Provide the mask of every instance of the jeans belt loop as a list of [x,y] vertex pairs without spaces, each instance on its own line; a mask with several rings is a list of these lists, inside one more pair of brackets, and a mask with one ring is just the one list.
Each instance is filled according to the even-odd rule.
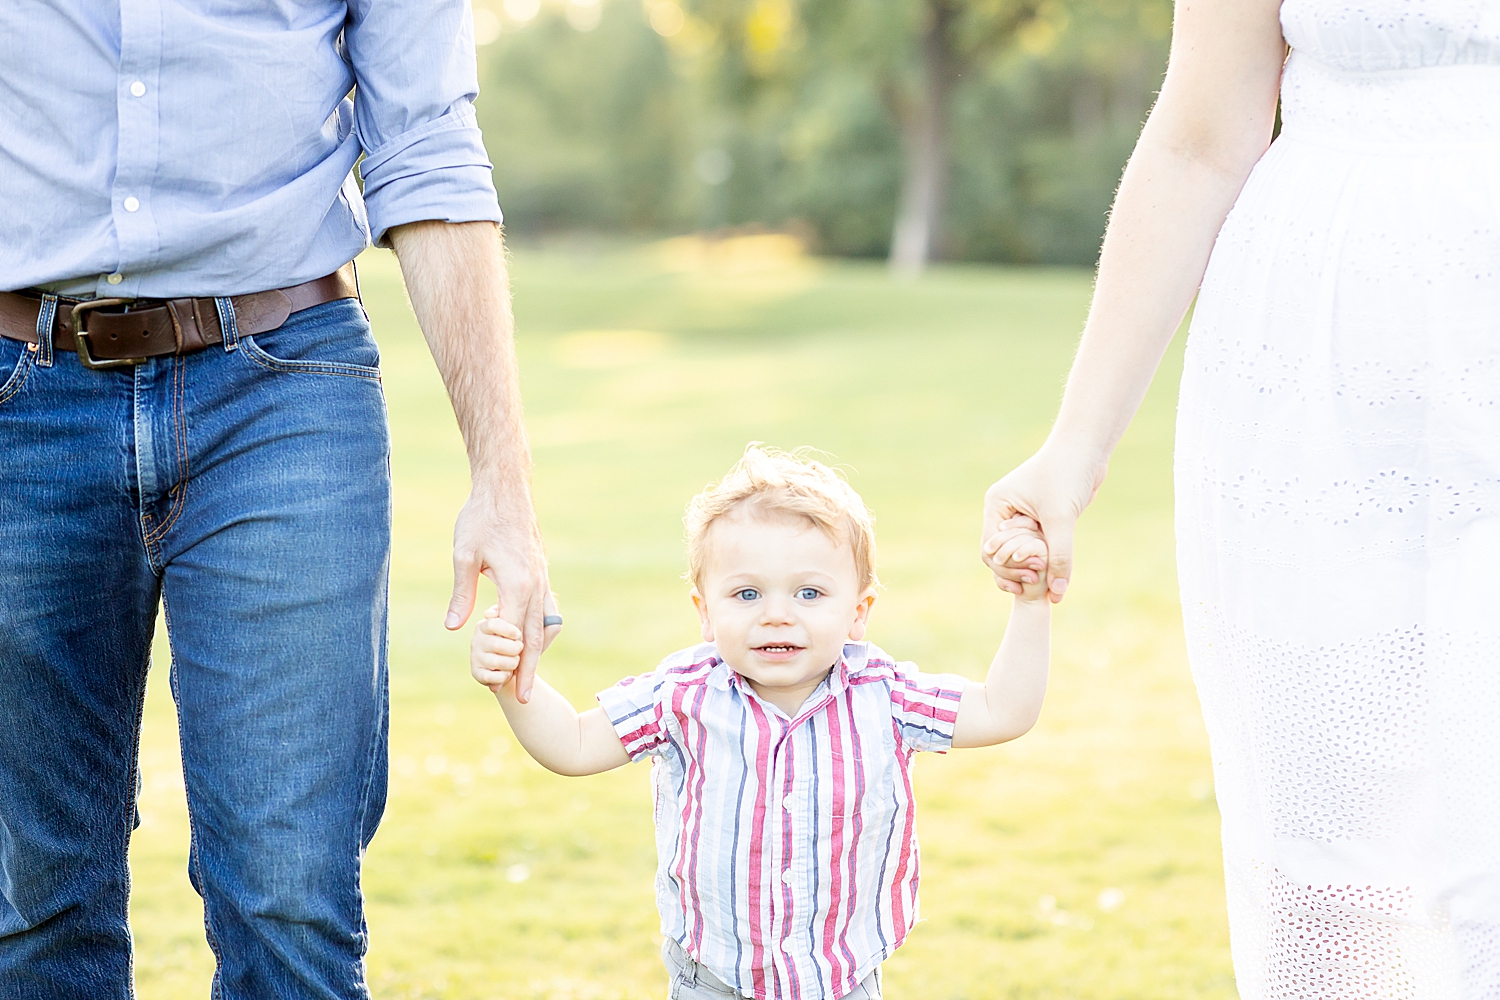
[[230,297],[216,297],[214,301],[217,309],[222,335],[223,350],[230,353],[238,348],[238,334],[233,303]]
[[51,367],[53,363],[54,344],[53,342],[55,321],[59,299],[55,294],[45,293],[42,297],[42,303],[39,309],[36,329],[37,335],[37,346],[36,363],[42,367]]

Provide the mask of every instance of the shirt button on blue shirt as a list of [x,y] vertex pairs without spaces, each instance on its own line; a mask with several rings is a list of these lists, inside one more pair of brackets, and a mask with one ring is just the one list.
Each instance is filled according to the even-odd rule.
[[[0,290],[41,286],[76,297],[124,292],[146,299],[232,295],[297,284],[332,273],[392,227],[423,220],[500,222],[501,216],[473,105],[478,86],[470,4],[456,0],[253,0],[237,4],[194,2],[164,7],[160,0],[50,0],[41,4],[0,4]],[[351,169],[362,154],[363,193]],[[106,283],[112,271],[126,275],[118,288]],[[193,16],[163,16],[181,7]],[[44,93],[47,100],[10,99]]]
[[117,272],[108,275],[106,279],[107,282],[112,285],[117,285],[121,283],[123,279],[123,275]]
[[140,206],[139,200],[132,196],[124,199],[123,206],[127,212],[134,212],[138,210]]

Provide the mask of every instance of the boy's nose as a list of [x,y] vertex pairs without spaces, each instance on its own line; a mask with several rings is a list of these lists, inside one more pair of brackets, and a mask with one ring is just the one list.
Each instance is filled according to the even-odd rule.
[[794,610],[790,602],[782,600],[767,600],[763,606],[763,622],[768,623],[791,623],[795,621]]

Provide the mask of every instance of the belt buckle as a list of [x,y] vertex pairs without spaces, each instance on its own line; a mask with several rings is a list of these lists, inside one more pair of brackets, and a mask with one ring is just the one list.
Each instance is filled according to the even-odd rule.
[[74,337],[77,355],[84,367],[93,370],[101,370],[139,365],[145,362],[148,358],[96,359],[91,355],[86,339],[87,333],[85,317],[87,312],[108,306],[127,305],[138,300],[127,298],[102,298],[83,301],[73,306],[72,311]]

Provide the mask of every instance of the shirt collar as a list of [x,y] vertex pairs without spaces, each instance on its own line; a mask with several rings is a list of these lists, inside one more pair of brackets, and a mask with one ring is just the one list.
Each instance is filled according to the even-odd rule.
[[[822,709],[830,697],[841,695],[849,686],[851,678],[856,671],[863,667],[868,654],[868,643],[850,643],[846,644],[837,664],[808,698],[806,703],[817,707],[800,712],[794,721],[800,720]],[[763,699],[759,699],[739,675],[721,658],[716,648],[713,654],[716,662],[707,679],[708,685],[720,691],[738,690],[744,697],[754,697],[766,704]]]

